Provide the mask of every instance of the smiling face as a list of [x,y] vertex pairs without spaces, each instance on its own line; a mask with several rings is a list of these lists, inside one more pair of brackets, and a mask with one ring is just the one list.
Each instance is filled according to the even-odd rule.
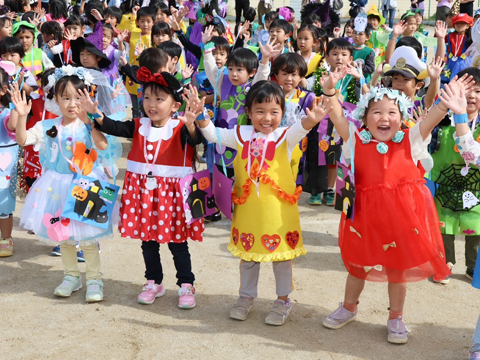
[[16,37],[19,38],[22,43],[23,48],[26,54],[29,51],[33,44],[34,40],[34,34],[30,31],[23,31],[16,34]]
[[137,26],[139,27],[141,31],[141,35],[146,35],[150,34],[151,30],[153,26],[153,19],[149,16],[143,16],[139,18],[136,21]]
[[283,117],[284,111],[281,107],[279,103],[272,97],[268,102],[265,101],[261,103],[253,102],[251,109],[249,108],[245,108],[248,116],[253,126],[256,131],[261,133],[267,135],[271,133],[276,130],[279,126]]
[[331,67],[333,69],[335,69],[344,65],[346,65],[352,62],[353,58],[350,52],[351,51],[345,50],[347,49],[333,48],[335,49],[331,49],[329,53],[327,54],[325,58],[327,62]]
[[314,46],[318,41],[315,41],[310,31],[308,30],[303,30],[302,32],[298,33],[297,38],[297,45],[300,51],[305,53],[311,51]]
[[167,93],[161,89],[157,89],[154,92],[154,87],[150,86],[145,90],[144,95],[143,106],[146,114],[154,125],[163,125],[181,105],[180,103],[175,101],[172,95]]
[[471,88],[466,94],[467,104],[467,113],[470,114],[474,113],[479,111],[480,107],[480,84],[477,84]]
[[75,104],[78,100],[78,96],[77,91],[74,85],[70,82],[69,82],[62,93],[58,95],[54,95],[54,98],[62,113],[64,118],[72,121],[77,119],[79,112],[79,107]]
[[285,71],[281,70],[275,75],[276,79],[279,84],[283,89],[286,94],[290,93],[293,90],[298,86],[302,78],[299,74],[298,71],[296,71],[292,73],[288,73]]
[[86,49],[85,49],[80,52],[80,60],[81,64],[83,67],[92,68],[98,68],[98,64],[100,59],[102,59],[98,56],[97,56]]
[[391,140],[400,129],[401,121],[402,117],[398,107],[395,103],[395,101],[385,96],[376,102],[372,99],[369,103],[367,110],[366,119],[365,123],[373,138],[381,142],[386,142]]
[[369,22],[372,26],[374,30],[377,30],[379,26],[380,21],[379,21],[378,17],[374,16],[369,16],[368,19],[368,24]]

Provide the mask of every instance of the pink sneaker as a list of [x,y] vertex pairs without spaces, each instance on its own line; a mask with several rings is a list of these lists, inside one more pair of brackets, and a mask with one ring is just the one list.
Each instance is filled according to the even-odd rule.
[[183,283],[180,288],[178,294],[179,292],[179,302],[178,306],[181,308],[186,309],[190,309],[195,307],[196,306],[195,295],[195,289],[192,285],[187,283]]
[[154,280],[147,280],[147,282],[144,286],[142,290],[142,292],[138,297],[137,301],[142,304],[152,304],[155,300],[155,298],[163,296],[165,293],[165,289],[162,282],[159,286],[157,283],[156,285]]

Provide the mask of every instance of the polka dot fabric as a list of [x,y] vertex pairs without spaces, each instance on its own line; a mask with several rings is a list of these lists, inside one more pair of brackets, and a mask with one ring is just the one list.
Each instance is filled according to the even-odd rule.
[[202,241],[202,234],[204,230],[203,218],[189,225],[186,224],[179,183],[179,178],[156,177],[158,187],[152,191],[145,188],[147,176],[134,173],[127,171],[122,192],[122,201],[120,211],[121,220],[118,226],[122,237],[138,239],[145,241],[156,241],[160,243],[172,242],[179,243],[189,240]]

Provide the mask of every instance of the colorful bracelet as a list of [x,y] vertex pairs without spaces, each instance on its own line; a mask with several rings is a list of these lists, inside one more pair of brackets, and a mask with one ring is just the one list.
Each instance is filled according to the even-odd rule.
[[204,48],[204,53],[206,53],[214,50],[215,48],[215,44],[211,41],[206,44],[205,44],[203,48]]
[[466,113],[462,114],[455,114],[453,115],[454,123],[457,124],[468,123],[468,114]]

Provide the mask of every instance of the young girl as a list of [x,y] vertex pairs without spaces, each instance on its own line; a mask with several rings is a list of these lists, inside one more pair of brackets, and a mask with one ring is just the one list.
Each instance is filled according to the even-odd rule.
[[56,21],[62,23],[62,24],[67,20],[68,16],[68,11],[67,13],[68,8],[67,3],[63,0],[50,0],[49,5],[49,13],[46,14],[46,17],[47,21]]
[[[61,284],[55,289],[54,294],[60,297],[67,297],[83,287],[77,262],[77,254],[75,243],[79,242],[85,255],[87,284],[86,302],[95,302],[103,300],[103,283],[101,279],[99,250],[97,245],[99,240],[112,235],[112,224],[118,217],[114,208],[110,226],[106,229],[61,217],[62,212],[73,177],[77,171],[96,179],[109,181],[99,163],[100,151],[106,149],[108,144],[104,135],[96,129],[91,129],[89,116],[78,106],[79,91],[88,94],[87,87],[95,83],[97,92],[106,86],[106,81],[101,81],[103,76],[100,72],[67,66],[55,70],[54,75],[48,78],[48,87],[54,89],[53,99],[62,115],[56,119],[39,121],[33,128],[26,130],[26,118],[31,106],[20,93],[17,86],[12,94],[12,101],[20,115],[16,129],[17,142],[22,145],[39,144],[43,146],[44,152],[42,165],[45,171],[41,177],[35,182],[26,198],[19,224],[28,230],[32,230],[41,241],[52,244],[60,244],[65,276]],[[103,97],[100,101],[103,109],[109,109],[108,98]],[[81,169],[72,165],[81,162],[92,164]]]
[[46,53],[49,59],[54,63],[55,67],[60,67],[64,64],[59,56],[54,56],[62,51],[61,45],[63,38],[63,29],[60,24],[56,21],[48,21],[43,23],[41,27],[41,31],[44,43],[42,50]]
[[312,51],[319,41],[318,36],[318,32],[316,28],[312,25],[306,25],[301,27],[298,31],[297,40],[298,52],[303,58],[307,64],[308,69],[306,77],[308,77],[315,72],[318,67],[321,60],[321,55]]
[[354,21],[355,20],[351,19],[347,21],[344,27],[344,31],[342,36],[348,40],[352,45],[353,43],[353,37]]
[[160,21],[154,24],[152,28],[151,35],[151,43],[157,46],[161,43],[167,41],[171,41],[172,37],[172,32],[170,27],[166,22]]
[[[292,259],[307,253],[303,245],[297,201],[302,188],[296,188],[294,175],[290,166],[291,155],[293,150],[313,126],[320,122],[325,113],[320,104],[314,104],[311,111],[306,109],[307,116],[286,129],[279,127],[285,111],[285,94],[278,84],[270,81],[259,81],[251,87],[246,97],[245,106],[250,125],[235,126],[231,129],[216,128],[209,120],[198,122],[207,141],[219,143],[219,137],[224,145],[236,149],[238,153],[234,161],[235,179],[235,188],[232,197],[234,208],[230,243],[228,248],[234,256],[240,257],[240,296],[230,313],[230,317],[237,320],[245,320],[254,303],[257,293],[260,266],[261,262],[272,262],[276,281],[277,299],[265,321],[269,325],[283,325],[292,310],[292,304],[288,297],[292,290]],[[195,90],[192,97],[197,95]]]
[[[387,324],[389,343],[406,344],[408,331],[403,321],[403,311],[407,281],[418,281],[433,275],[443,277],[451,273],[445,263],[443,244],[438,226],[438,218],[433,201],[428,189],[424,184],[424,175],[433,165],[427,150],[430,134],[435,125],[443,118],[447,110],[443,104],[430,110],[426,118],[411,129],[400,131],[401,121],[410,117],[408,109],[411,105],[407,97],[395,90],[375,87],[361,98],[353,115],[358,119],[363,119],[364,129],[359,133],[355,126],[347,121],[333,89],[340,78],[345,77],[347,70],[344,66],[340,71],[331,72],[323,86],[325,96],[329,97],[332,106],[329,111],[330,118],[344,141],[343,152],[346,161],[351,163],[352,181],[348,183],[349,176],[345,175],[347,183],[356,187],[355,202],[352,209],[346,204],[340,223],[339,242],[343,261],[349,273],[347,278],[344,302],[324,320],[323,325],[331,329],[339,329],[356,318],[358,301],[366,281],[388,281],[388,290],[390,302],[390,312]],[[345,186],[343,193],[347,201],[349,186]]]
[[202,241],[203,221],[199,219],[190,225],[186,223],[179,181],[181,177],[192,174],[195,161],[195,145],[202,143],[202,137],[193,124],[183,125],[184,118],[173,119],[172,115],[181,107],[183,87],[173,76],[166,72],[152,74],[147,68],[143,67],[137,71],[137,79],[143,83],[143,106],[148,117],[122,122],[117,122],[105,117],[89,99],[84,99],[90,104],[87,111],[97,115],[95,127],[105,133],[122,137],[133,138],[132,149],[128,157],[120,214],[121,218],[119,229],[122,237],[138,239],[142,240],[142,250],[146,268],[145,275],[147,282],[138,297],[138,302],[142,304],[152,304],[156,298],[164,295],[163,272],[159,254],[159,244],[167,244],[173,256],[177,274],[177,285],[181,287],[179,291],[179,307],[187,309],[192,308],[196,305],[195,299],[194,276],[192,272],[190,255],[187,240]]
[[3,14],[1,18],[0,16],[0,40],[5,39],[3,38],[10,37],[12,33],[12,31],[13,21],[9,18],[4,15]]

